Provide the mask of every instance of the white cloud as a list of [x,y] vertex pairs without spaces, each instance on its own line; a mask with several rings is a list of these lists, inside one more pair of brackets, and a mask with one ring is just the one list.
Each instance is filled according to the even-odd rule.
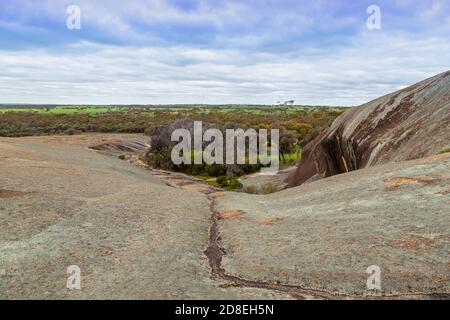
[[219,46],[225,43],[224,38],[230,38],[235,44],[260,45],[266,41],[277,39],[282,35],[287,38],[289,34],[297,36],[315,29],[333,31],[359,22],[353,17],[332,17],[334,5],[323,1],[312,2],[308,0],[289,1],[280,4],[278,0],[263,1],[253,0],[244,1],[236,0],[221,0],[215,1],[197,0],[195,6],[189,10],[183,9],[175,5],[172,1],[162,0],[127,0],[125,4],[123,0],[76,0],[20,0],[9,4],[6,8],[10,15],[15,17],[24,24],[30,23],[36,17],[48,19],[62,28],[67,17],[66,9],[68,5],[77,4],[81,9],[83,29],[93,31],[102,36],[106,36],[110,39],[139,43],[162,42],[167,40],[158,28],[162,27],[177,28],[182,31],[183,27],[196,28],[203,31],[215,33]]
[[155,47],[140,48],[99,45],[91,42],[81,42],[67,47],[62,51],[54,52],[50,50],[0,51],[0,98],[3,103],[21,102],[26,103],[67,103],[116,104],[139,103],[254,103],[271,104],[278,100],[295,99],[297,103],[308,104],[357,105],[446,70],[450,64],[450,43],[439,38],[415,39],[402,35],[390,35],[368,32],[360,34],[348,48],[324,51],[316,55],[314,49],[279,54],[248,52],[237,50],[201,49],[187,46]]

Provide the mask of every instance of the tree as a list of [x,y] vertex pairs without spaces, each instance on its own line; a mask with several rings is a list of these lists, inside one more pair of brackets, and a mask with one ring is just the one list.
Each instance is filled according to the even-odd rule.
[[285,156],[285,154],[291,153],[295,151],[295,144],[297,143],[297,139],[295,133],[292,131],[284,129],[281,129],[280,134],[279,150],[282,157],[284,163],[286,163]]

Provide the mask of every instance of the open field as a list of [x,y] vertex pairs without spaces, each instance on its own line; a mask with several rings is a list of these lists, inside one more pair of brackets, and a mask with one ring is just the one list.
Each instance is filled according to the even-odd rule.
[[297,105],[290,106],[276,105],[271,106],[267,105],[256,106],[230,105],[184,105],[180,106],[174,105],[146,106],[141,105],[137,106],[129,105],[106,106],[96,105],[67,105],[63,106],[51,105],[10,105],[0,104],[0,112],[39,112],[72,113],[76,112],[87,113],[98,113],[112,111],[123,111],[136,110],[151,111],[166,110],[179,111],[197,109],[207,113],[211,111],[218,110],[225,113],[236,111],[243,111],[253,113],[262,113],[275,110],[285,110],[292,112],[302,109],[306,110],[323,108],[336,110],[345,109],[348,107],[330,106],[319,106]]
[[0,108],[0,113],[15,112],[30,112],[44,115],[47,114],[58,114],[62,115],[82,113],[89,114],[97,114],[101,113],[112,112],[124,111],[126,110],[118,108],[112,107],[114,108],[102,107],[90,107],[86,108],[76,107],[57,107],[46,109],[48,108],[36,108],[30,107],[32,108]]
[[44,107],[37,107],[33,106],[27,107],[0,107],[0,114],[11,112],[25,112],[34,113],[42,115],[51,114],[62,115],[83,114],[94,115],[111,112],[120,112],[125,113],[132,110],[141,112],[144,114],[152,114],[159,111],[187,113],[193,110],[201,114],[207,114],[211,112],[218,112],[226,114],[236,112],[245,113],[251,115],[262,115],[270,113],[283,113],[292,114],[299,110],[312,111],[319,109],[327,109],[339,113],[347,108],[341,107],[325,107],[303,106],[291,106],[285,107],[281,106],[265,107],[251,107],[243,108],[221,107],[174,107],[170,106],[164,107],[139,107],[117,106],[68,106]]

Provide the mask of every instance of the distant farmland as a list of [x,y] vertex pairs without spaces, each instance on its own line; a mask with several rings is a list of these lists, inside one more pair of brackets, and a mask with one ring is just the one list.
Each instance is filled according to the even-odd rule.
[[346,108],[332,107],[308,107],[304,106],[274,107],[266,107],[206,106],[195,107],[177,106],[24,106],[14,106],[2,105],[0,109],[0,136],[23,136],[57,134],[74,134],[86,132],[137,133],[149,133],[156,127],[182,119],[199,120],[214,124],[234,123],[245,127],[264,128],[277,128],[291,131],[302,139],[315,134],[329,126],[334,119],[343,112]]

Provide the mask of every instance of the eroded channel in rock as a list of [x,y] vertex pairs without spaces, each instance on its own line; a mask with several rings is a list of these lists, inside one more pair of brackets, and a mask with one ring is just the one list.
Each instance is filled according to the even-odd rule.
[[377,294],[363,295],[357,295],[340,292],[336,292],[296,285],[280,283],[274,283],[256,280],[247,279],[240,276],[227,273],[222,264],[223,257],[226,255],[226,250],[220,246],[221,236],[219,221],[220,212],[217,209],[217,196],[224,191],[211,187],[204,182],[197,179],[186,176],[183,174],[172,173],[156,170],[151,170],[153,174],[172,187],[191,190],[195,190],[204,194],[209,202],[209,207],[211,214],[210,220],[211,220],[208,237],[208,245],[204,252],[205,255],[208,259],[213,279],[224,280],[242,287],[264,289],[286,293],[297,299],[354,299],[352,300],[364,299],[449,299],[450,296],[446,293],[434,293],[430,294],[422,293]]

